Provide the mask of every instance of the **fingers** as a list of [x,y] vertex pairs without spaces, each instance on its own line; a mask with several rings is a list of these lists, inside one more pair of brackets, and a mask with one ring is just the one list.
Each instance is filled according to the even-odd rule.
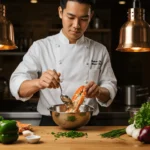
[[60,79],[61,78],[59,78],[61,74],[51,70],[48,70],[42,74],[40,78],[39,83],[42,89],[47,88],[58,88],[59,87]]
[[99,86],[93,81],[92,81],[88,83],[85,88],[86,92],[86,97],[89,98],[95,98],[99,91]]
[[60,73],[58,73],[54,71],[50,72],[51,74],[51,76],[49,76],[51,83],[49,84],[51,84],[53,88],[58,88],[59,86],[60,80],[59,76],[60,78]]

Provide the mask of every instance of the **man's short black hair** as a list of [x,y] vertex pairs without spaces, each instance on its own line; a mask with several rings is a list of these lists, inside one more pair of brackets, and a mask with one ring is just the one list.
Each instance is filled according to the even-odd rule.
[[95,9],[94,8],[94,4],[96,3],[96,0],[60,0],[60,5],[62,9],[65,9],[66,7],[67,2],[69,1],[73,1],[77,2],[91,5],[91,10]]

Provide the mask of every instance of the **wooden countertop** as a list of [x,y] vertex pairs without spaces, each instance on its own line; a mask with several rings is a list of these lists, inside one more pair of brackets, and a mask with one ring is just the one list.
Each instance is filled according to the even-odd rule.
[[52,132],[56,132],[61,131],[61,132],[66,131],[57,126],[33,126],[34,133],[41,136],[41,139],[39,143],[35,144],[30,144],[28,143],[23,135],[20,135],[19,138],[16,143],[12,144],[6,145],[0,143],[0,150],[121,150],[136,149],[149,150],[150,148],[150,144],[144,144],[139,141],[138,141],[127,135],[125,135],[121,136],[121,139],[110,139],[102,138],[99,134],[110,131],[116,129],[124,128],[126,126],[86,126],[79,129],[77,130],[88,133],[88,137],[83,137],[74,139],[62,137],[56,140],[55,141],[55,137],[50,133]]

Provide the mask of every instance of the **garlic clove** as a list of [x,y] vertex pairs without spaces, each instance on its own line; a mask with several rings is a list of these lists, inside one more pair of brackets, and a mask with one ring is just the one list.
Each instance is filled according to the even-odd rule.
[[26,137],[27,136],[34,135],[34,133],[29,130],[25,130],[21,133]]

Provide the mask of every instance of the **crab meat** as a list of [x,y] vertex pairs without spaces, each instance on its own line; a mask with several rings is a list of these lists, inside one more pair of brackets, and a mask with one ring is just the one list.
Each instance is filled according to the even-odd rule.
[[86,93],[85,90],[85,86],[80,86],[76,91],[73,96],[72,99],[73,106],[66,111],[67,112],[74,112],[72,113],[76,112],[80,112],[79,111],[80,104],[81,106],[85,98]]
[[31,132],[32,129],[31,124],[26,124],[19,121],[15,121],[17,122],[17,125],[19,129],[19,133],[21,133],[26,130],[30,130]]

